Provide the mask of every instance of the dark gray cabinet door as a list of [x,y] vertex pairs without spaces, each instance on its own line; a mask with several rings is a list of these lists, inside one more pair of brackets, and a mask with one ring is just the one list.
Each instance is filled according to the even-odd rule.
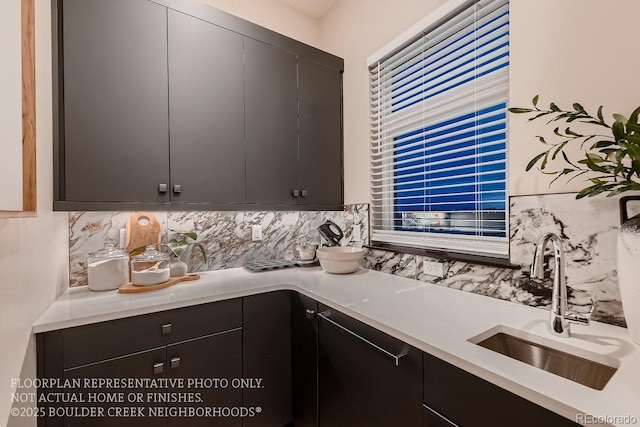
[[245,378],[256,378],[261,380],[260,387],[244,389],[244,407],[261,407],[262,411],[254,417],[247,417],[244,422],[244,427],[285,426],[291,421],[291,405],[292,399],[291,376],[291,307],[289,291],[277,291],[243,298],[243,373]]
[[317,427],[318,408],[317,406],[318,392],[317,388],[318,382],[317,362],[318,358],[317,337],[317,323],[315,315],[318,304],[315,300],[296,292],[291,292],[291,331],[292,335],[291,352],[292,376],[292,400],[293,422],[296,427]]
[[[187,387],[189,380],[228,379],[228,388],[199,388],[193,385],[189,388],[170,390],[177,393],[198,393],[203,402],[189,403],[190,402],[169,404],[173,407],[202,408],[212,407],[227,408],[238,408],[242,406],[242,388],[232,386],[232,380],[242,378],[242,329],[233,330],[172,345],[167,347],[167,376],[171,378],[183,378]],[[168,416],[168,426],[184,427],[193,426],[242,427],[242,418],[238,416],[200,417],[184,417]]]
[[[422,425],[422,384],[421,377],[422,367],[421,352],[410,346],[328,307],[319,304],[318,325],[319,427],[343,426],[358,427],[417,427]],[[399,357],[398,365],[392,355]]]
[[293,190],[298,188],[298,135],[297,64],[296,56],[263,43],[245,37],[245,99],[246,167],[247,175],[246,188],[247,202],[266,204],[297,204],[297,199],[292,194]]
[[169,183],[168,127],[167,50],[166,36],[167,32],[166,8],[145,0],[65,0],[62,28],[64,67],[63,89],[64,97],[64,163],[65,201],[128,201],[159,202],[168,201],[168,196],[158,192],[158,184]]
[[300,198],[300,203],[312,205],[339,205],[343,203],[342,162],[342,78],[340,70],[300,57],[298,66],[299,92],[299,161],[300,189],[306,190],[305,196]]
[[[81,427],[89,425],[99,427],[142,426],[159,427],[168,425],[165,416],[159,417],[155,416],[149,411],[149,407],[160,406],[149,401],[148,393],[166,393],[166,389],[132,388],[90,388],[84,387],[80,389],[62,390],[83,397],[85,403],[67,403],[66,407],[101,407],[103,411],[101,416],[88,418],[80,415],[76,417],[70,416],[65,416],[65,426],[72,427],[77,426]],[[65,371],[64,376],[66,380],[78,379],[85,385],[85,380],[98,379],[161,378],[166,375],[165,348],[151,350],[108,360]],[[107,395],[117,398],[117,402],[111,402],[100,403]],[[126,413],[118,411],[133,407],[140,409]],[[56,417],[51,418],[55,423]],[[143,396],[142,400],[136,397]]]
[[550,426],[559,427],[576,427],[576,423],[467,372],[455,366],[441,360],[424,352],[424,395],[425,405],[432,409],[425,413],[425,427],[444,425],[432,415],[436,412],[457,425],[464,426],[491,427],[515,425],[525,427]]
[[172,202],[228,203],[233,202],[243,202],[245,198],[244,96],[243,77],[243,37],[237,34],[188,15],[170,10],[168,16],[169,88],[171,184],[180,186],[181,192],[172,191]]

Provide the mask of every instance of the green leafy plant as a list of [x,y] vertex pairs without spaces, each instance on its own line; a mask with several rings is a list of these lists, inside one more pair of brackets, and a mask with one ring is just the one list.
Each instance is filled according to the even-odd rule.
[[170,240],[165,244],[162,245],[166,247],[172,252],[172,254],[179,258],[186,250],[190,245],[194,245],[198,247],[206,264],[207,260],[206,250],[203,245],[197,242],[197,233],[192,231],[182,231],[170,230],[174,233],[176,233],[176,237]]
[[[526,172],[537,166],[542,173],[556,176],[551,183],[563,176],[568,176],[571,180],[587,173],[593,173],[587,179],[590,185],[579,192],[575,198],[591,197],[604,193],[609,197],[623,192],[640,189],[640,126],[638,122],[640,107],[636,108],[628,118],[619,114],[613,114],[613,123],[609,124],[604,119],[602,106],[599,107],[595,116],[587,112],[581,104],[574,103],[571,109],[562,109],[552,102],[547,109],[538,107],[538,94],[532,100],[533,108],[508,108],[511,113],[533,115],[527,121],[542,119],[547,120],[547,124],[567,123],[566,127],[557,125],[553,131],[555,141],[548,141],[542,136],[537,136],[540,142],[549,148],[534,157],[527,165]],[[571,160],[564,149],[569,145],[579,144],[584,155],[581,159]],[[573,123],[582,123],[602,129],[603,133],[584,133],[571,127]],[[547,167],[550,160],[554,160],[561,155],[567,166],[559,170],[548,171]]]

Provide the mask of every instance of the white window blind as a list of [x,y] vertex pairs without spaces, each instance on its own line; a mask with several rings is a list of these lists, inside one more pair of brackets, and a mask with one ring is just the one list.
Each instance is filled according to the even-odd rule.
[[392,42],[393,48],[370,59],[370,77],[372,242],[502,257],[508,254],[506,165],[509,44],[509,13],[507,0],[488,0],[474,1],[452,0],[425,20],[426,24],[418,34],[403,35],[410,40],[404,43]]

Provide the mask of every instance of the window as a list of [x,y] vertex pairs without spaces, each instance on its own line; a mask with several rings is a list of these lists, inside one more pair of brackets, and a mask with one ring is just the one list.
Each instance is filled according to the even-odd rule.
[[480,254],[504,259],[508,254],[508,238],[507,225],[508,211],[506,179],[508,76],[509,54],[509,12],[507,0],[451,0],[416,26],[420,31],[409,32],[369,58],[371,118],[371,136],[372,242],[460,253]]

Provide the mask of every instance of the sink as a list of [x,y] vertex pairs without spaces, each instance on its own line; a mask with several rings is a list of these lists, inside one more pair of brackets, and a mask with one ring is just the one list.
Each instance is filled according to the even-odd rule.
[[535,367],[597,390],[602,390],[620,366],[619,361],[614,358],[573,347],[501,325],[468,340],[473,343],[485,348]]

